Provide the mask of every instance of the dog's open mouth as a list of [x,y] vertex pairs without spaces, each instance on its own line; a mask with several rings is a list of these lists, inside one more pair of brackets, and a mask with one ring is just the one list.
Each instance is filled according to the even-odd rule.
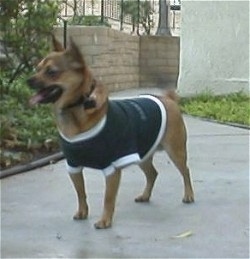
[[57,101],[61,95],[63,91],[61,87],[58,85],[50,85],[52,86],[42,88],[42,89],[38,91],[38,93],[31,97],[29,101],[30,104],[33,105],[40,103],[53,103]]

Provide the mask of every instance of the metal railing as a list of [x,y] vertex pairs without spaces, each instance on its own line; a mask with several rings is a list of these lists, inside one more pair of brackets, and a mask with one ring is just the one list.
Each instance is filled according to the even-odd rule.
[[[126,0],[61,0],[61,10],[60,14],[61,20],[68,20],[75,16],[99,16],[102,22],[107,18],[111,25],[115,24],[119,25],[119,29],[122,30],[124,29],[124,25],[132,25],[132,20],[131,15],[124,14],[123,9],[123,3]],[[179,16],[180,18],[180,0],[170,0],[170,27],[175,30],[180,30]],[[159,0],[150,0],[151,7],[152,11],[153,28],[157,29],[156,28],[158,24],[159,10]],[[140,15],[139,7],[139,3],[145,0],[133,0],[138,2],[138,15]]]
[[101,16],[114,19],[116,20],[120,20],[122,0],[97,0],[99,1],[93,0],[62,0],[61,9],[61,16],[65,18],[71,17],[74,15],[80,15],[84,16],[86,15]]

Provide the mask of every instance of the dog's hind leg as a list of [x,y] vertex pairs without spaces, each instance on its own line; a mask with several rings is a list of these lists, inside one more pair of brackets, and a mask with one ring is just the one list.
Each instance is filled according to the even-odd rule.
[[179,134],[179,136],[178,140],[174,138],[168,137],[168,140],[166,141],[167,145],[163,144],[170,158],[173,162],[183,177],[184,183],[184,196],[182,201],[185,203],[189,203],[194,202],[194,195],[191,178],[188,166],[187,165],[186,139],[185,134],[181,133],[183,134]]
[[121,175],[121,170],[116,170],[116,172],[106,177],[106,187],[104,201],[104,206],[103,213],[101,219],[97,222],[94,225],[96,229],[103,229],[111,227],[112,223],[113,214],[114,214],[115,205],[116,197],[118,192]]
[[82,172],[78,172],[80,173],[69,173],[71,179],[75,188],[77,194],[78,202],[78,209],[76,213],[73,218],[76,220],[82,219],[86,219],[88,215],[88,205],[86,199],[87,198],[86,196],[84,180]]
[[152,162],[152,157],[150,157],[150,158],[141,164],[140,163],[140,167],[144,173],[146,177],[146,185],[142,194],[135,198],[135,202],[149,202],[154,184],[158,174]]

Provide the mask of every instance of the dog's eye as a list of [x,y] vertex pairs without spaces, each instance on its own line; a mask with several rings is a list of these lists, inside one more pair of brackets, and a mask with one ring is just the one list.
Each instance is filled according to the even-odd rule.
[[59,69],[53,68],[48,67],[46,71],[46,75],[50,77],[54,77],[57,76],[59,71],[57,70]]

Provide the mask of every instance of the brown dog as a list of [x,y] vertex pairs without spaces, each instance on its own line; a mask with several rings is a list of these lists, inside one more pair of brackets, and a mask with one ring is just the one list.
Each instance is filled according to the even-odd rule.
[[[190,175],[187,165],[186,138],[186,130],[177,102],[177,96],[173,91],[167,92],[166,96],[157,97],[149,96],[119,101],[109,100],[107,91],[103,84],[95,79],[88,68],[80,51],[72,40],[69,47],[65,50],[59,42],[53,37],[54,50],[37,65],[37,73],[28,80],[28,85],[37,91],[36,95],[31,98],[30,104],[45,103],[52,103],[62,141],[62,147],[68,162],[68,169],[78,197],[78,209],[73,219],[86,219],[88,215],[88,208],[82,172],[83,166],[88,166],[104,170],[106,177],[106,187],[103,213],[100,219],[94,226],[99,229],[111,227],[115,204],[122,168],[132,163],[141,162],[140,167],[144,171],[147,182],[143,193],[134,200],[138,202],[148,202],[158,173],[152,163],[153,154],[159,144],[164,148],[184,178],[184,195],[183,202],[190,203],[194,201],[194,197]],[[153,122],[158,118],[162,119],[156,126],[157,132],[153,129],[155,123],[145,122],[151,106],[153,111]],[[128,122],[134,115],[139,133],[134,134],[136,126],[131,126],[132,130],[127,134]],[[123,113],[114,119],[110,119],[110,113],[117,114],[119,109]],[[82,138],[86,143],[85,149],[81,150],[81,146],[77,141]],[[150,138],[153,134],[155,139],[151,141],[150,147],[145,144]],[[92,146],[96,138],[98,142],[97,151]],[[72,146],[77,147],[72,156],[68,149],[73,149]],[[134,137],[139,138],[135,144],[131,144]],[[110,134],[116,124],[119,129]],[[109,138],[102,135],[105,128]],[[124,153],[123,146],[130,150]],[[139,125],[138,120],[142,121],[143,126]],[[109,145],[112,151],[106,151]],[[97,167],[93,164],[97,158]],[[145,102],[145,109],[140,105]],[[111,161],[108,153],[112,154]],[[108,162],[102,161],[107,157]],[[86,160],[82,165],[81,159]],[[104,149],[100,146],[104,142]],[[131,105],[128,109],[126,105]],[[120,151],[121,156],[117,156]],[[123,126],[124,120],[126,126]]]

